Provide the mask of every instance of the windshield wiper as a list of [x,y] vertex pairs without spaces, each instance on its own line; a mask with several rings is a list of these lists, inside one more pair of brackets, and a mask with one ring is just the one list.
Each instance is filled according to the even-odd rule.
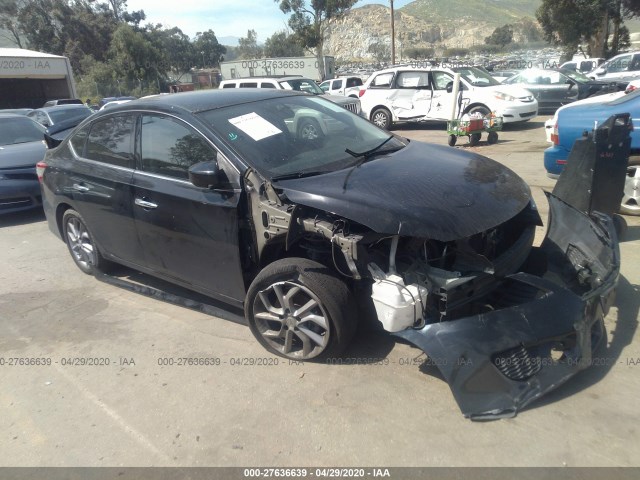
[[384,140],[381,144],[371,149],[364,152],[355,152],[347,148],[345,152],[356,158],[361,158],[368,159],[372,155],[379,151],[384,145],[394,138],[393,136],[389,136],[388,138]]
[[275,181],[302,178],[307,177],[324,174],[329,172],[325,171],[310,171],[308,172],[297,172],[286,174],[274,177],[270,180]]
[[346,176],[343,185],[343,191],[345,190],[349,179],[354,170],[358,168],[369,159],[377,154],[386,153],[390,153],[390,151],[388,150],[381,151],[380,149],[392,139],[395,138],[393,135],[386,139],[380,144],[373,148],[364,152],[355,152],[349,149],[350,148],[345,149],[345,152],[358,159],[358,160],[352,167]]

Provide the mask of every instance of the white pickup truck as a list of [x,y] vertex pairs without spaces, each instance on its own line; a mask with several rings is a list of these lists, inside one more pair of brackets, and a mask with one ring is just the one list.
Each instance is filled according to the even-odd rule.
[[361,87],[362,89],[363,82],[360,77],[343,77],[339,78],[327,80],[319,85],[322,90],[329,94],[336,95],[343,95],[358,98]]

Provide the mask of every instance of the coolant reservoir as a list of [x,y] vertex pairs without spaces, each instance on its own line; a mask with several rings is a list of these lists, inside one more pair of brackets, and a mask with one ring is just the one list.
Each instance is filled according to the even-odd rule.
[[378,318],[386,331],[393,332],[397,332],[413,326],[416,321],[422,318],[423,305],[425,305],[428,292],[426,288],[418,285],[411,285],[405,286],[402,277],[395,275],[387,275],[385,279],[376,280],[372,287],[372,297]]

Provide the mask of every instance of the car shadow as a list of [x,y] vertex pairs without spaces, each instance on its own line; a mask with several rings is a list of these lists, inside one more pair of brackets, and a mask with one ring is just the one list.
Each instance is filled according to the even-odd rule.
[[640,226],[627,226],[624,232],[619,240],[621,242],[630,242],[640,240]]
[[[121,265],[114,265],[109,274],[99,273],[95,275],[98,280],[116,287],[141,295],[243,325],[248,326],[242,309],[233,306],[163,280],[137,271]],[[340,358],[349,360],[338,364],[350,365],[378,363],[383,362],[396,343],[400,340],[385,332],[373,322],[367,321],[361,321],[352,341],[344,352],[336,360]]]
[[617,297],[615,305],[618,310],[617,320],[614,331],[607,332],[600,347],[594,352],[591,365],[577,374],[557,389],[545,395],[521,411],[532,410],[557,402],[584,390],[600,382],[616,364],[622,366],[627,364],[628,359],[622,357],[623,350],[631,343],[638,328],[638,314],[640,310],[640,286],[631,284],[625,277],[620,276],[617,291]]
[[538,129],[544,127],[545,120],[531,120],[526,122],[506,123],[503,126],[503,130],[508,131],[522,131]]
[[43,221],[46,219],[42,208],[35,208],[30,210],[19,212],[17,212],[0,215],[0,228],[17,226],[26,225]]
[[247,326],[242,309],[233,306],[163,280],[120,265],[115,265],[109,274],[99,273],[95,275],[97,279],[108,284],[148,297],[179,306]]

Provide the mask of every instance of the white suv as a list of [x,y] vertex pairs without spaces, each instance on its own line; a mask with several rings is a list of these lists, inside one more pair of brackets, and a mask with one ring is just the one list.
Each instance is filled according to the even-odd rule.
[[224,80],[219,85],[219,89],[236,88],[267,88],[300,91],[315,95],[322,95],[327,99],[358,115],[362,116],[361,103],[357,98],[326,94],[312,79],[299,76],[284,76],[282,77],[255,77]]
[[502,116],[505,123],[531,120],[538,112],[538,104],[531,92],[520,87],[501,84],[484,71],[474,67],[456,67],[452,68],[399,66],[379,71],[372,74],[366,82],[360,96],[364,116],[380,127],[389,129],[394,122],[421,121],[445,121],[450,119],[454,98],[452,90],[455,73],[461,73],[461,101],[457,114],[480,112],[483,116],[493,111],[497,116]]
[[640,78],[640,51],[620,54],[610,59],[588,74],[588,76],[594,79],[601,80],[616,81],[624,83]]

